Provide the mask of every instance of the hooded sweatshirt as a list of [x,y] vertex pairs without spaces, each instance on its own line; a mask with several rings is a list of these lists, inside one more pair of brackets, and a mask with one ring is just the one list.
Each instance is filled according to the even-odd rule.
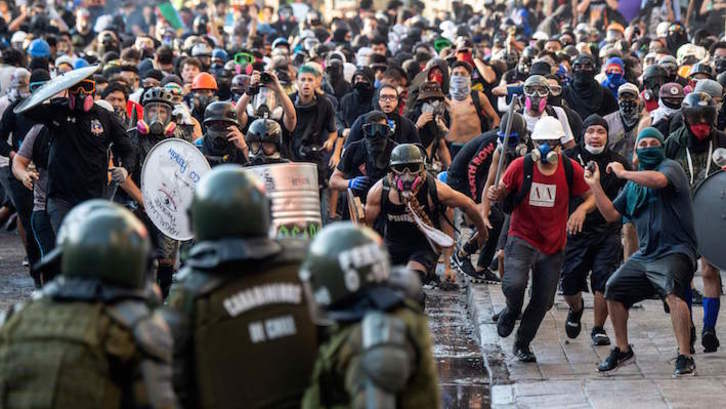
[[353,76],[354,80],[356,76],[361,75],[367,79],[370,85],[369,90],[364,91],[353,84],[353,90],[345,95],[341,99],[338,112],[339,120],[346,128],[350,128],[358,117],[371,111],[374,92],[373,83],[374,85],[374,74],[370,68],[364,67],[356,70]]

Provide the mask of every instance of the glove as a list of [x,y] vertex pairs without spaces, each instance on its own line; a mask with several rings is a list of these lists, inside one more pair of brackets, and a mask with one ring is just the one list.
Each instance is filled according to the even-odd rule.
[[348,187],[353,190],[362,192],[366,190],[370,187],[371,183],[370,179],[366,176],[358,176],[348,181]]
[[128,176],[128,172],[125,168],[121,167],[115,167],[111,169],[110,168],[112,182],[118,184],[123,184],[126,180]]

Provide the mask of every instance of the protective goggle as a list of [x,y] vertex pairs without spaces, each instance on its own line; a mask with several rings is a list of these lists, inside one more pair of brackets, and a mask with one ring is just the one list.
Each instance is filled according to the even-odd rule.
[[80,94],[89,95],[95,93],[95,81],[89,80],[84,80],[79,83],[69,88],[68,92],[72,94]]
[[247,53],[241,52],[234,54],[234,60],[236,64],[241,65],[251,64],[255,61],[255,57],[252,55]]
[[422,172],[424,169],[424,163],[403,163],[401,164],[396,164],[391,166],[392,171],[397,174],[402,174],[406,172],[413,174]]
[[548,87],[551,95],[553,96],[557,96],[561,95],[562,91],[562,87],[559,85],[549,85]]
[[[519,143],[520,137],[518,133],[518,132],[514,131],[510,132],[509,138],[507,142],[509,146],[515,146]],[[503,143],[505,138],[505,131],[501,130],[497,132],[497,134],[499,141]]]
[[371,123],[363,126],[363,131],[366,137],[372,137],[377,135],[382,136],[389,136],[391,132],[390,128],[387,124]]
[[171,115],[171,108],[167,104],[156,102],[147,103],[144,107],[144,118],[147,123],[151,123],[157,121],[165,124],[169,122]]
[[535,96],[544,97],[548,96],[549,92],[549,88],[544,86],[537,85],[533,86],[529,86],[525,85],[523,89],[525,95],[530,96]]
[[547,144],[551,148],[553,149],[561,144],[559,139],[548,139],[546,140],[537,140],[534,142],[538,145],[543,145]]

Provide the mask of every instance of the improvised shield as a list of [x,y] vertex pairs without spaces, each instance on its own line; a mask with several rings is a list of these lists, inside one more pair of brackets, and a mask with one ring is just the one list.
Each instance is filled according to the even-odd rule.
[[88,78],[100,70],[101,65],[95,65],[70,71],[59,76],[49,81],[36,90],[27,98],[18,105],[13,111],[17,114],[22,113],[42,103],[46,100],[75,85]]
[[359,224],[365,224],[365,211],[360,198],[354,195],[352,190],[349,187],[347,190],[347,198],[348,208],[350,216],[350,220],[354,223]]
[[194,145],[181,139],[169,138],[158,143],[149,151],[143,164],[141,176],[141,188],[145,211],[150,219],[159,230],[170,238],[177,240],[190,240],[193,236],[188,215],[188,209],[191,203],[194,189],[200,178],[210,170],[210,166],[204,156]]
[[726,253],[724,249],[722,238],[726,228],[726,172],[720,171],[713,174],[700,183],[696,189],[693,197],[694,225],[700,253],[711,263],[722,270],[726,270]]
[[268,195],[271,201],[273,228],[273,237],[284,238],[311,239],[322,228],[321,206],[318,186],[317,165],[309,163],[286,163],[246,167],[263,182]]

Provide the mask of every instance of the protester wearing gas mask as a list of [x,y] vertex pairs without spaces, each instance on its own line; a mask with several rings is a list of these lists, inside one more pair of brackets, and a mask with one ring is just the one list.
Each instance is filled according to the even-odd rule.
[[426,150],[427,156],[431,162],[439,164],[439,170],[447,169],[451,162],[451,156],[449,152],[445,137],[449,130],[447,125],[448,119],[448,114],[445,97],[437,83],[432,81],[425,83],[420,87],[416,103],[412,108],[408,110],[406,116],[409,120],[414,121],[422,144]]
[[639,96],[639,90],[637,86],[631,83],[622,84],[618,89],[618,102],[619,110],[603,117],[608,124],[608,141],[609,149],[618,154],[631,161],[633,157],[633,152],[638,125],[641,115],[642,108]]
[[585,118],[594,113],[603,116],[611,113],[617,111],[618,107],[616,97],[607,89],[595,81],[596,65],[594,58],[590,55],[586,54],[581,54],[573,61],[572,68],[572,72],[573,78],[572,82],[565,87],[563,95],[569,106],[577,112],[581,118]]
[[[593,345],[610,345],[610,340],[603,327],[607,316],[607,306],[604,296],[606,282],[620,264],[623,254],[623,248],[621,242],[621,222],[608,223],[591,205],[575,197],[570,206],[571,211],[567,226],[568,236],[561,280],[561,287],[564,297],[570,308],[565,327],[567,336],[573,339],[577,337],[582,329],[581,320],[584,310],[584,304],[581,293],[588,290],[586,277],[590,274],[591,289],[594,296],[594,319],[590,335]],[[609,149],[608,138],[609,130],[607,122],[596,113],[584,120],[585,133],[579,144],[565,153],[585,168],[592,161],[596,162],[601,169],[605,169],[610,162],[618,162],[629,171],[631,161],[614,152]],[[617,178],[613,173],[606,173],[601,176],[601,186],[609,199],[613,201],[625,184],[625,180]]]
[[204,124],[206,131],[203,137],[196,142],[200,150],[212,167],[228,163],[243,165],[247,163],[249,151],[244,136],[240,130],[234,105],[229,102],[221,102],[217,101],[209,104],[205,110],[204,119]]
[[143,221],[150,233],[158,264],[156,276],[164,298],[168,295],[175,269],[176,257],[179,247],[179,242],[163,234],[151,221],[146,214],[141,190],[140,192],[142,168],[148,154],[156,144],[167,138],[174,137],[176,125],[172,114],[174,106],[174,97],[170,90],[160,87],[152,87],[145,91],[141,97],[141,103],[143,107],[143,118],[139,119],[129,134],[129,138],[136,148],[135,157],[136,168],[130,168],[129,179],[119,178],[114,174],[119,172],[118,168],[111,169],[113,182],[119,185],[125,194],[118,192],[114,200],[123,204],[134,211],[135,215]]
[[471,75],[473,68],[470,64],[464,61],[456,61],[452,66],[449,88],[448,112],[450,120],[449,132],[446,137],[451,155],[453,158],[461,147],[470,140],[491,128],[499,126],[499,116],[493,108],[489,100],[481,91],[471,91]]
[[[532,269],[532,296],[523,314],[514,344],[513,354],[522,362],[535,362],[536,358],[529,348],[546,313],[553,305],[564,257],[569,205],[572,197],[582,196],[585,200],[594,203],[583,178],[584,170],[577,162],[562,154],[560,141],[565,136],[560,121],[551,117],[544,117],[536,124],[532,137],[535,147],[529,155],[514,160],[508,167],[499,183],[490,187],[486,193],[489,200],[496,202],[502,201],[506,210],[511,211],[509,237],[505,249],[502,286],[507,305],[498,318],[497,331],[501,337],[508,337],[514,329],[516,320],[522,308],[529,275]],[[536,195],[531,189],[538,189]]]
[[[665,144],[665,157],[677,161],[684,170],[692,192],[708,176],[720,170],[712,162],[713,151],[719,148],[726,148],[726,133],[715,128],[717,109],[713,98],[705,92],[692,92],[685,97],[682,104],[683,125],[669,136]],[[709,263],[706,259],[702,258],[701,270],[704,287],[704,295],[702,303],[704,308],[703,329],[701,339],[705,352],[715,352],[719,346],[719,341],[716,335],[715,326],[720,307],[721,285],[718,268]]]
[[193,117],[202,124],[206,107],[211,103],[217,101],[216,94],[218,87],[215,78],[210,74],[205,72],[201,72],[193,79],[191,86],[191,92],[185,96],[185,101],[190,109]]
[[289,160],[281,157],[282,141],[282,129],[278,122],[273,120],[260,118],[253,121],[245,134],[245,140],[248,147],[249,155],[247,166],[254,166],[281,163],[289,163]]
[[374,74],[369,68],[363,67],[355,71],[353,75],[352,84],[353,91],[345,95],[340,101],[338,112],[336,114],[338,121],[342,124],[343,128],[340,135],[344,138],[348,137],[354,122],[362,115],[369,112],[373,109],[374,83]]
[[115,177],[123,182],[128,174],[127,170],[136,168],[135,147],[113,113],[94,104],[95,82],[87,79],[67,89],[68,97],[52,101],[48,104],[38,104],[22,114],[35,122],[41,123],[49,129],[53,142],[50,149],[48,166],[49,176],[47,202],[47,209],[53,228],[56,234],[64,217],[71,208],[80,202],[91,199],[105,197],[108,178],[108,162],[107,153],[112,142],[114,147],[114,156],[119,164],[114,172]]
[[561,106],[548,106],[550,94],[549,83],[545,76],[537,75],[531,75],[525,82],[521,89],[514,91],[523,93],[524,106],[522,114],[527,124],[527,129],[532,133],[537,123],[543,118],[548,117],[554,117],[560,122],[565,136],[561,141],[562,146],[566,149],[574,146],[576,142],[567,113]]
[[370,187],[386,174],[391,152],[395,144],[392,138],[393,132],[388,123],[386,115],[380,111],[372,111],[364,116],[362,129],[363,129],[364,138],[351,143],[344,151],[340,162],[331,176],[329,184],[331,188],[344,192],[349,188],[365,203],[366,196]]
[[236,103],[236,109],[241,128],[243,129],[252,122],[257,119],[270,119],[276,121],[288,132],[293,132],[297,124],[297,117],[294,104],[283,88],[274,72],[262,72],[254,71],[249,78],[249,85]]

